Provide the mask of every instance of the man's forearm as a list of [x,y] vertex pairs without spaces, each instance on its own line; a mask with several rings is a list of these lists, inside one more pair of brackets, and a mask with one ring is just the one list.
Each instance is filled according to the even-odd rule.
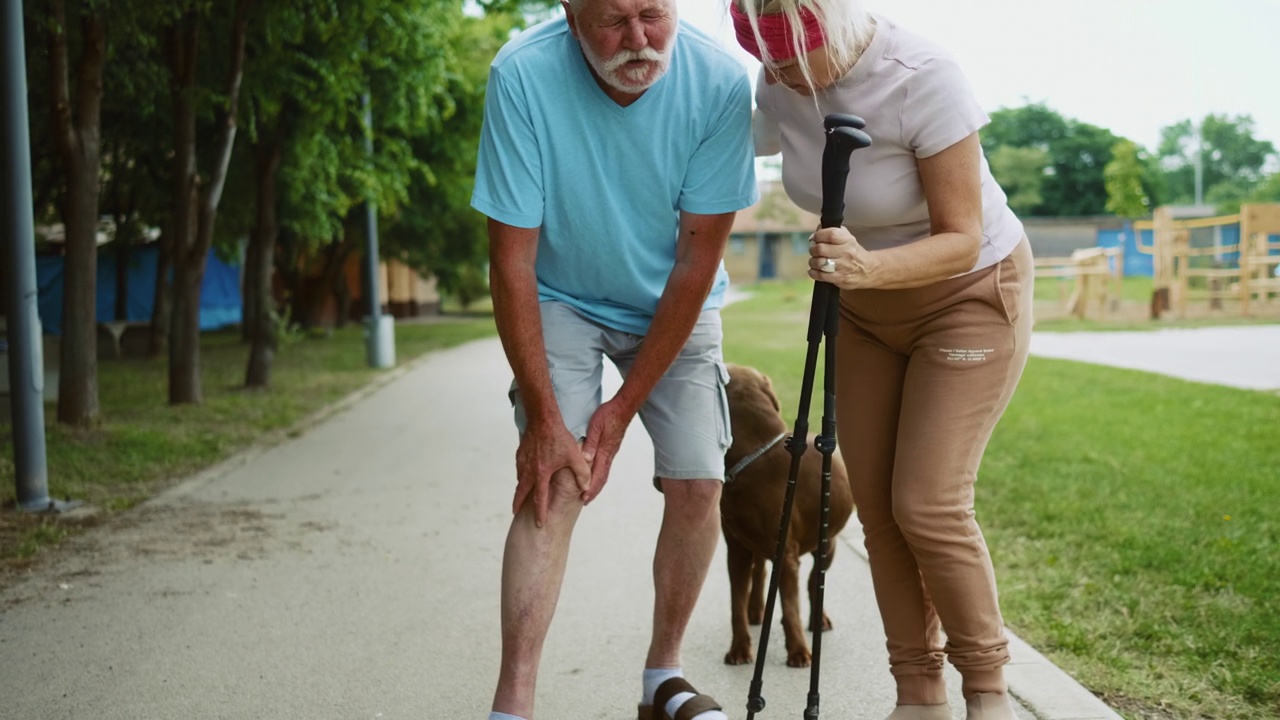
[[531,421],[558,418],[558,411],[546,359],[534,262],[536,258],[536,231],[524,231],[490,221],[491,256],[490,261],[490,287],[498,333],[521,394],[526,413]]
[[625,382],[616,395],[635,411],[640,407],[682,349],[696,324],[715,277],[714,271],[708,279],[701,276],[706,274],[677,266],[660,300],[652,322]]
[[697,220],[683,220],[676,262],[659,301],[652,322],[626,380],[616,396],[634,410],[638,410],[684,346],[697,322],[707,297],[714,283],[724,248],[735,213],[714,216],[699,216]]

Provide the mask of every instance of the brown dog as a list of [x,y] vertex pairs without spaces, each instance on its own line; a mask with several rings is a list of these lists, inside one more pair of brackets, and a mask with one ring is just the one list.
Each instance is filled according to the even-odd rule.
[[[780,436],[792,434],[780,413],[780,405],[769,378],[754,368],[730,364],[727,391],[734,440],[725,457],[726,471],[731,471],[751,455],[763,451],[726,479],[720,504],[722,527],[727,547],[732,616],[732,643],[724,661],[732,666],[753,661],[753,647],[748,625],[762,623],[767,586],[766,563],[774,559],[792,456]],[[789,667],[808,667],[812,658],[800,618],[799,571],[800,555],[813,553],[815,563],[808,582],[811,607],[817,579],[820,514],[822,456],[814,447],[812,433],[801,462],[780,575],[779,594]],[[854,507],[845,465],[837,451],[832,457],[828,547],[825,565],[829,567],[835,550],[836,536],[846,523]],[[831,624],[825,613],[821,619],[810,616],[810,630],[820,621],[827,630]]]

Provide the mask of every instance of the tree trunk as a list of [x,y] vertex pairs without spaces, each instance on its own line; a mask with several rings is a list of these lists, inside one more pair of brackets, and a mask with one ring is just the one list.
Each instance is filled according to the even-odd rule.
[[66,179],[66,191],[62,211],[65,234],[65,270],[57,418],[60,423],[83,427],[95,422],[99,413],[96,318],[97,233],[100,180],[100,119],[103,90],[102,79],[106,56],[106,35],[102,17],[93,14],[81,17],[82,51],[75,73],[74,112],[68,75],[69,57],[64,0],[53,0],[55,26],[50,32],[54,133]]
[[[223,94],[226,103],[221,112],[219,136],[213,155],[213,166],[206,186],[202,190],[197,183],[192,183],[198,197],[194,238],[189,232],[175,235],[174,256],[174,305],[170,331],[169,404],[197,404],[201,402],[199,304],[200,292],[208,255],[213,240],[218,208],[225,182],[236,135],[239,94],[242,79],[249,0],[238,0],[232,29],[229,72]],[[190,131],[192,139],[190,146],[194,164],[194,114],[191,114],[189,127],[181,129],[180,134]],[[187,32],[193,36],[198,33],[198,21],[189,13],[184,22],[190,21]]]
[[251,256],[253,249],[253,232],[248,239],[248,245],[244,251],[241,272],[241,341],[245,345],[252,346],[253,340],[253,318],[257,318],[257,291],[252,289],[257,287],[257,268],[252,264]]
[[[203,399],[200,377],[200,359],[199,344],[200,340],[199,313],[201,284],[205,267],[203,263],[196,266],[190,263],[175,263],[174,272],[172,319],[169,341],[169,404],[200,404]],[[185,321],[194,315],[194,321]]]
[[272,272],[276,242],[279,231],[277,212],[277,182],[283,147],[282,131],[279,126],[272,137],[257,144],[254,149],[257,190],[257,216],[246,257],[247,281],[245,294],[254,311],[252,315],[246,315],[246,324],[250,327],[251,349],[247,365],[245,385],[250,388],[267,388],[270,384],[273,357],[277,349],[277,316],[272,294]]
[[[172,286],[170,275],[173,239],[173,230],[162,230],[158,243],[156,274],[154,289],[153,306],[147,353],[148,357],[157,358],[165,354],[168,345],[167,341],[172,307]],[[172,217],[168,223],[172,227]]]
[[198,184],[196,165],[195,104],[196,63],[199,35],[198,19],[194,11],[188,11],[176,24],[166,29],[164,43],[170,72],[174,127],[174,146],[172,172],[171,216],[166,230],[162,235],[158,259],[149,354],[155,358],[169,350],[172,357],[173,319],[175,315],[178,257],[192,244],[193,220]]
[[303,260],[299,249],[304,244],[287,226],[279,229],[276,257],[274,259],[274,273],[281,285],[283,294],[282,303],[286,310],[290,326],[299,324],[303,318],[302,312],[304,293],[304,273],[302,267]]

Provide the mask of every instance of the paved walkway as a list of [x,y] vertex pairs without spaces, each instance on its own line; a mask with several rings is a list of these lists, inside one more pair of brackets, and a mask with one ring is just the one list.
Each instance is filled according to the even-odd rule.
[[[4,717],[17,719],[170,720],[178,718],[483,720],[486,716],[498,665],[498,587],[500,560],[509,511],[515,438],[505,400],[506,361],[496,339],[441,352],[387,376],[386,381],[283,445],[243,455],[72,541],[63,558],[0,594],[0,674]],[[539,720],[634,719],[651,605],[649,562],[662,502],[650,486],[651,450],[638,424],[625,441],[609,485],[580,521],[560,606],[546,650],[538,706]],[[827,606],[836,628],[823,638],[822,717],[846,720],[881,720],[893,704],[893,689],[858,528],[846,528],[828,584]],[[685,666],[691,679],[742,718],[753,666],[727,667],[721,662],[730,637],[723,545],[686,638]],[[1009,677],[1023,719],[1083,720],[1119,717],[1027,645],[1015,641]],[[781,631],[773,631],[763,694],[769,703],[759,720],[798,717],[805,706],[810,673],[785,667]],[[957,677],[948,666],[956,719],[964,716]]]
[[1280,325],[1252,325],[1245,326],[1169,329],[1139,332],[1099,332],[1033,333],[1031,351],[1034,355],[1083,361],[1154,372],[1195,381],[1256,390],[1280,391]]

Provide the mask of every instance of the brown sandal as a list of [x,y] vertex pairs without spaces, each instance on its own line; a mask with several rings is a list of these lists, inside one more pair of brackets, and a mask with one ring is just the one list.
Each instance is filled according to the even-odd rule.
[[[704,712],[723,709],[711,696],[700,693],[682,677],[673,677],[663,682],[655,692],[653,705],[638,705],[638,720],[689,720]],[[690,698],[680,705],[674,717],[667,716],[664,709],[670,699],[681,693],[693,693],[694,697]]]

